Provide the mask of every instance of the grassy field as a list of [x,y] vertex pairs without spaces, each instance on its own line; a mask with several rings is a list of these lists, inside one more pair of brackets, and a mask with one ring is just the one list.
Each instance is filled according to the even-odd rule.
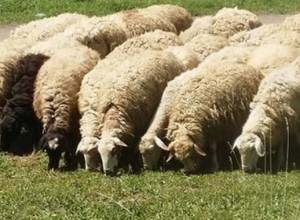
[[300,10],[300,0],[50,0],[0,0],[0,23],[23,22],[35,19],[38,13],[43,13],[47,16],[55,15],[64,12],[77,12],[92,15],[102,15],[112,13],[124,9],[128,9],[136,7],[145,7],[149,5],[163,3],[168,3],[180,5],[186,8],[194,15],[212,14],[222,7],[232,7],[237,6],[241,8],[245,8],[258,13],[292,13]]
[[116,178],[105,177],[100,174],[81,171],[64,173],[58,172],[46,172],[46,166],[47,162],[45,157],[41,155],[20,158],[4,155],[0,155],[0,219],[36,219],[40,220],[45,219],[218,219],[226,220],[243,219],[249,220],[268,219],[276,219],[295,220],[300,219],[300,172],[282,173],[275,175],[245,175],[238,171],[225,173],[220,172],[212,175],[186,177],[179,172],[147,172],[139,176],[124,176]]

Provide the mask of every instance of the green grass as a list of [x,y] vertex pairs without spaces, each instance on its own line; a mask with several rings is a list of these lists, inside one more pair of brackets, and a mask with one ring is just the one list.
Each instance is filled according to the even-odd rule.
[[41,155],[20,158],[4,155],[0,155],[0,219],[36,219],[40,220],[45,219],[219,219],[224,220],[245,219],[249,220],[254,219],[276,219],[295,220],[300,219],[300,172],[282,173],[275,175],[245,175],[238,171],[225,173],[220,172],[212,175],[196,176],[187,177],[178,172],[148,172],[138,176],[124,176],[117,178],[105,177],[98,173],[79,171],[66,173],[56,172],[49,172],[45,171],[47,162],[45,157]]
[[63,12],[77,12],[92,15],[102,15],[112,13],[124,9],[128,9],[138,7],[145,7],[149,5],[163,3],[167,3],[180,5],[186,8],[194,15],[202,15],[215,13],[219,9],[223,7],[232,7],[237,6],[241,8],[245,8],[255,12],[281,13],[292,13],[300,10],[300,0],[0,0],[0,23],[23,22],[35,19],[35,15],[38,13],[45,13],[47,16],[56,15]]

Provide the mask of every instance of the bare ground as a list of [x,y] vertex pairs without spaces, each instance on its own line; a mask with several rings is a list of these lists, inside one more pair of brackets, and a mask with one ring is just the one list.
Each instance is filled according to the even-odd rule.
[[[259,16],[263,23],[278,23],[282,21],[283,21],[286,16],[287,15],[270,14],[264,14],[266,15],[261,15]],[[12,24],[8,25],[0,25],[0,41],[1,41],[8,37],[10,31],[14,29],[14,28],[18,26],[17,24]]]

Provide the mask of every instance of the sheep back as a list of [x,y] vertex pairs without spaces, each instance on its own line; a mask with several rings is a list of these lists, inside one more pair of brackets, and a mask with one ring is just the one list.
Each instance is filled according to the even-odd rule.
[[77,111],[77,93],[79,92],[81,81],[84,75],[93,68],[99,58],[96,52],[85,47],[81,46],[81,47],[68,48],[59,51],[55,54],[43,65],[38,74],[35,85],[34,100],[33,105],[37,116],[43,123],[44,127],[47,127],[55,118],[55,125],[60,128],[69,129],[71,117],[71,114]]

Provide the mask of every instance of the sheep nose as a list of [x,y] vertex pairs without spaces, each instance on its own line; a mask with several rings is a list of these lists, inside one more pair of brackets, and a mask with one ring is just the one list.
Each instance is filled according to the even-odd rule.
[[109,170],[104,170],[104,175],[107,176],[114,176],[117,174],[113,171]]

